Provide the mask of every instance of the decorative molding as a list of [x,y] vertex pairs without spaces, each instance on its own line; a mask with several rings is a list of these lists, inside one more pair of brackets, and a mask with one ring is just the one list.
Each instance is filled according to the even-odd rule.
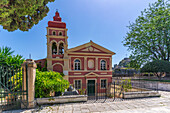
[[86,49],[80,50],[83,51],[89,51],[87,47]]
[[94,67],[94,60],[93,59],[89,59],[88,62],[88,67],[89,69],[93,69]]
[[97,52],[102,52],[98,50],[94,48],[94,51]]
[[95,55],[91,56],[74,56],[70,55],[68,56],[69,58],[74,57],[79,57],[86,58],[84,57],[89,58],[110,58],[110,56],[106,57],[106,56],[101,57],[103,56],[93,56]]
[[69,52],[68,50],[68,54],[75,54],[76,56],[76,54],[89,55],[94,55],[92,56],[97,55],[103,55],[101,56],[106,55],[106,56],[109,55],[110,57],[111,54],[104,53],[106,54],[102,53],[104,54],[100,53],[87,53],[75,52]]
[[108,74],[106,73],[99,73],[102,74]]
[[57,64],[61,65],[63,68],[63,64],[59,63],[55,63],[51,66],[55,66]]
[[88,47],[89,52],[90,51],[94,51],[94,48],[90,46],[91,47]]
[[[80,76],[76,75],[69,75],[69,77],[86,77],[83,75],[78,75]],[[97,77],[112,77],[112,75],[100,75]],[[87,76],[90,77],[94,77],[92,76]]]
[[60,30],[66,30],[67,31],[69,29],[61,28],[56,28],[50,27],[46,27],[47,29]]
[[71,52],[79,50],[86,47],[93,46],[98,49],[104,52],[106,52],[106,54],[114,55],[115,53],[97,44],[91,41],[89,42],[84,44],[70,49],[67,51]]
[[[93,77],[98,77],[99,75],[93,72],[91,72],[83,76],[88,77],[90,77],[95,76]],[[93,75],[92,76],[92,74],[93,74]]]
[[58,36],[50,35],[46,35],[47,38],[59,38],[64,39],[68,39],[68,36]]
[[76,74],[83,74],[81,73],[73,73]]
[[53,60],[57,61],[56,60],[61,61],[68,60],[66,59],[58,58],[60,59],[56,58],[47,58],[47,60]]

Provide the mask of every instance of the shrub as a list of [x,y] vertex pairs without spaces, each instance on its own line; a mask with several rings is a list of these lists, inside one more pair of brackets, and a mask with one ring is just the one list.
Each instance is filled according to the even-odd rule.
[[50,91],[59,92],[65,92],[63,91],[69,87],[69,82],[66,80],[64,80],[61,74],[57,72],[49,71],[43,72],[36,70],[36,74],[35,87],[35,96],[36,98],[49,97],[50,95]]
[[122,89],[126,92],[130,89],[132,89],[131,80],[129,79],[124,79],[126,80],[121,80],[121,83],[120,88],[124,88]]
[[[63,91],[69,87],[69,82],[66,80],[64,80],[61,74],[57,72],[49,71],[44,72],[36,70],[35,87],[35,96],[36,98],[49,97],[50,95],[50,91],[57,92],[65,92]],[[15,91],[20,90],[18,89],[22,88],[22,71],[20,71],[10,78],[9,82],[11,81],[13,84],[13,89],[11,90]]]

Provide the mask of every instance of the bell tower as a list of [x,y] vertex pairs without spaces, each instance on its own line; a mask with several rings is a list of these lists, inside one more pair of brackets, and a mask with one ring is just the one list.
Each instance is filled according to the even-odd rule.
[[47,33],[46,38],[47,36],[47,70],[50,70],[65,74],[66,79],[68,79],[68,52],[67,54],[68,45],[67,38],[68,40],[67,32],[66,23],[62,22],[62,20],[60,16],[58,11],[56,11],[54,18],[53,16],[53,21],[48,21]]

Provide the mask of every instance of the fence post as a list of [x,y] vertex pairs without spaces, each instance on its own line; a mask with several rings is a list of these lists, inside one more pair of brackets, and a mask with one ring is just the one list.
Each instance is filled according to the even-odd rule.
[[159,82],[157,80],[157,88],[156,89],[158,93],[158,86]]
[[98,86],[96,82],[96,95],[95,93],[96,97],[96,102],[98,99]]
[[115,99],[115,80],[114,82],[114,101]]
[[29,59],[28,59],[22,64],[23,74],[22,84],[23,83],[22,89],[23,91],[27,91],[27,95],[25,94],[24,96],[23,94],[22,101],[21,107],[24,108],[34,108],[35,106],[35,99],[34,101],[35,93],[35,83],[36,69],[37,67],[35,62],[33,61],[35,60]]

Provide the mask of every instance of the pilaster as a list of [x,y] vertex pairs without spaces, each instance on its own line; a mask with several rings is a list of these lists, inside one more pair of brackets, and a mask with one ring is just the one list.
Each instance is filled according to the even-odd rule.
[[94,58],[96,59],[96,65],[95,68],[96,66],[95,71],[98,71],[98,57]]
[[87,71],[87,57],[84,57],[84,70]]

